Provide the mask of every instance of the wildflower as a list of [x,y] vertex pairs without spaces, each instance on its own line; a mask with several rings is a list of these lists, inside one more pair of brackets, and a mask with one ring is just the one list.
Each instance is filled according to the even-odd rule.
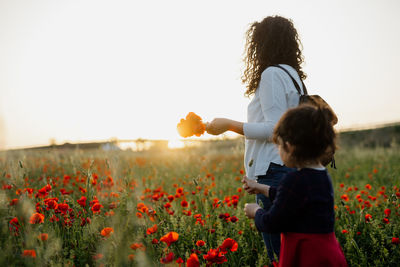
[[393,237],[391,243],[394,244],[400,244],[400,239],[395,237]]
[[99,204],[100,203],[96,203],[92,206],[91,210],[92,210],[94,214],[100,213],[101,212],[100,209],[104,206]]
[[391,213],[391,210],[388,208],[387,207],[384,211],[386,217],[389,217]]
[[200,247],[204,246],[205,244],[206,243],[202,240],[198,240],[196,243],[197,246]]
[[210,249],[205,256],[204,254],[203,257],[211,266],[214,263],[221,264],[225,262],[227,262],[227,260],[224,254],[218,249]]
[[181,206],[185,208],[186,207],[188,207],[188,202],[185,200],[184,199],[181,203]]
[[158,244],[159,242],[159,240],[155,238],[152,240],[152,244]]
[[365,217],[365,221],[368,222],[372,219],[372,215],[368,214],[366,214]]
[[193,252],[187,260],[186,266],[189,267],[199,267],[200,265],[199,260],[197,254],[194,253]]
[[9,204],[11,206],[17,205],[19,200],[20,199],[12,199]]
[[98,253],[98,254],[93,255],[92,257],[94,260],[98,260],[103,258],[103,254]]
[[39,224],[44,222],[44,215],[40,213],[34,213],[30,218],[30,224]]
[[156,224],[151,227],[147,229],[146,234],[149,235],[155,233],[158,229],[157,224]]
[[170,253],[165,256],[167,257],[161,258],[160,262],[164,264],[165,264],[169,263],[173,261],[175,256],[173,252],[170,252]]
[[342,199],[345,201],[349,201],[349,198],[347,194],[344,194],[341,196],[341,200]]
[[237,251],[238,247],[238,243],[234,240],[230,238],[228,238],[224,240],[222,244],[219,248],[220,248],[222,252],[226,252],[228,250],[233,251],[231,252]]
[[343,229],[342,232],[342,234],[347,234],[349,232],[345,229]]
[[59,204],[58,205],[58,212],[59,210],[62,214],[66,214],[69,209],[69,205],[65,203],[61,203]]
[[372,186],[369,184],[368,183],[365,187],[366,189],[371,190]]
[[86,206],[86,202],[87,198],[84,196],[81,197],[81,198],[77,200],[77,202],[80,206],[85,207]]
[[385,218],[383,218],[383,223],[388,224],[390,223],[389,218],[388,220],[385,216]]
[[128,257],[129,260],[132,261],[134,260],[134,254],[129,254]]
[[180,256],[175,262],[179,264],[180,267],[180,264],[184,263],[184,261]]
[[38,239],[42,241],[47,241],[48,237],[48,234],[46,233],[42,233],[38,235]]
[[36,258],[36,254],[35,250],[24,250],[22,254],[23,257],[27,257]]
[[175,232],[169,232],[169,233],[160,238],[161,243],[162,242],[164,242],[168,245],[166,246],[170,246],[173,243],[177,241],[179,237],[179,234]]
[[113,228],[109,227],[107,227],[101,230],[101,235],[104,237],[108,237],[114,232]]
[[145,248],[143,244],[141,243],[134,243],[130,245],[130,248],[134,250],[141,249],[141,250],[145,250]]
[[233,216],[228,219],[233,223],[237,222],[238,220],[239,219],[235,216]]
[[20,225],[17,217],[14,217],[14,218],[10,220],[9,225],[10,223],[9,229],[11,232],[14,231],[16,235],[19,230]]
[[185,119],[181,119],[177,126],[178,133],[183,137],[189,137],[194,135],[199,136],[201,136],[205,131],[205,125],[202,121],[201,117],[192,112],[189,112],[186,117],[186,121]]

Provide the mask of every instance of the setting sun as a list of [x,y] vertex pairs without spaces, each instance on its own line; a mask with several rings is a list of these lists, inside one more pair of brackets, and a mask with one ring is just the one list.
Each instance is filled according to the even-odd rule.
[[171,149],[176,149],[185,147],[185,143],[182,141],[178,139],[172,139],[174,140],[169,140],[168,143],[168,148]]

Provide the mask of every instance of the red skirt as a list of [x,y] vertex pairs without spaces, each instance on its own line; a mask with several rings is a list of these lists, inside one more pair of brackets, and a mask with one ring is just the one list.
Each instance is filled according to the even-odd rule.
[[287,233],[281,233],[281,245],[279,266],[283,267],[292,266],[308,266],[340,267],[348,266],[341,248],[336,238],[334,233],[324,234]]

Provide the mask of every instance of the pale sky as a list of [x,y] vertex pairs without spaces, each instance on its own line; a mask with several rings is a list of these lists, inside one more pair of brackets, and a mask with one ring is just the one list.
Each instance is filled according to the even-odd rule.
[[207,121],[220,116],[245,122],[249,99],[244,96],[245,87],[240,80],[243,68],[244,35],[250,23],[271,15],[280,15],[292,19],[303,43],[305,60],[304,70],[309,75],[305,82],[310,93],[320,94],[334,108],[339,118],[338,129],[400,121],[400,84],[396,63],[400,62],[400,0],[286,1],[221,0],[183,1],[165,0],[156,1],[86,0],[0,0],[0,148],[10,148],[48,144],[53,137],[58,143],[80,141],[105,140],[114,137],[125,139],[180,139],[175,126],[191,110]]

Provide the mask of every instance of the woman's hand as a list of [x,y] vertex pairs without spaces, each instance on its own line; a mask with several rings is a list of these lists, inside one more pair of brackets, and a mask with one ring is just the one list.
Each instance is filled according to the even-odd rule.
[[210,122],[206,123],[206,130],[208,134],[215,135],[219,135],[229,130],[239,134],[243,135],[243,123],[241,122],[236,121],[224,118],[215,118]]
[[230,126],[229,120],[224,118],[215,118],[210,122],[206,124],[206,129],[207,133],[214,135],[218,135],[223,133],[229,130]]
[[244,190],[245,190],[250,194],[262,194],[268,197],[268,194],[270,186],[262,184],[257,183],[257,181],[249,179],[245,176],[242,180],[243,186],[242,186]]
[[244,211],[246,216],[251,219],[254,218],[256,213],[258,209],[262,209],[261,208],[258,204],[254,203],[246,203],[244,207]]

